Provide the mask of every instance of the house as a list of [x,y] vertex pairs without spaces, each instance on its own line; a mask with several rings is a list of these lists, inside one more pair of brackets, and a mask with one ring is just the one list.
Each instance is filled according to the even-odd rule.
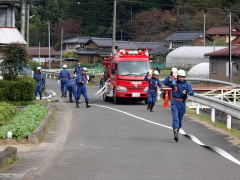
[[[228,43],[229,41],[229,27],[227,26],[220,26],[216,27],[213,27],[209,29],[206,33],[206,34],[214,40],[217,41],[221,41],[221,39],[224,43]],[[232,30],[231,35],[232,33],[232,39],[231,37],[232,44],[236,44],[240,42],[240,33],[237,29],[233,27]]]
[[165,56],[168,51],[168,47],[167,43],[159,42],[132,42],[134,46],[136,46],[138,50],[142,50],[149,49],[149,52],[151,59],[152,60],[156,62],[162,61],[162,56],[164,56],[164,62],[165,60]]
[[[42,64],[48,62],[49,60],[49,47],[29,47],[28,50],[29,55],[31,56],[33,61],[36,61],[42,63]],[[59,53],[57,52],[52,48],[50,50],[51,61],[55,61],[59,59]]]
[[[213,52],[205,54],[206,57],[209,57],[210,65],[210,71],[209,73],[210,79],[215,79],[225,81],[229,81],[229,48],[226,48]],[[238,45],[236,45],[232,47],[232,82],[235,83],[240,83],[240,68],[240,46]]]
[[76,52],[76,49],[82,50],[86,48],[86,44],[87,44],[89,40],[90,42],[91,37],[74,37],[63,41],[64,47],[65,50],[68,51]]
[[0,3],[0,46],[1,46],[13,43],[27,44],[26,42],[20,33],[15,26],[15,8],[20,6],[20,0],[1,0]]
[[226,48],[226,46],[215,46],[217,47],[211,46],[183,46],[185,47],[180,47],[174,50],[167,55],[166,60],[166,66],[169,67],[191,67],[200,63],[206,62],[207,63],[209,62],[209,58],[204,56],[206,55],[205,54],[218,50]]
[[[176,32],[165,39],[168,43],[169,49],[173,49],[184,46],[199,46],[203,45],[203,34],[202,32],[194,31],[178,31]],[[206,37],[206,44],[208,44],[211,40],[211,38],[207,36]]]
[[[99,62],[106,56],[107,56],[111,55],[112,51],[112,39],[110,38],[87,37],[86,37],[77,37],[69,39],[68,39],[63,42],[64,44],[65,50],[68,51],[75,52],[79,57],[80,61],[84,64],[90,64],[94,63]],[[164,54],[166,53],[168,49],[166,45],[166,43],[154,42],[140,42],[120,41],[116,41],[116,47],[117,49],[138,50],[144,50],[148,48],[150,52],[150,56],[151,56],[153,60],[158,60],[158,55],[160,54]]]

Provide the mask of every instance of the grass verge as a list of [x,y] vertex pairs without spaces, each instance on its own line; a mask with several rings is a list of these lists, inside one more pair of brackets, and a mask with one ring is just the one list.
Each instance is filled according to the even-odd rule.
[[210,118],[203,114],[196,114],[195,110],[194,110],[187,108],[186,114],[187,112],[187,114],[192,116],[202,121],[206,122],[212,126],[213,126],[222,130],[228,133],[234,137],[240,140],[240,131],[235,128],[232,128],[231,130],[227,128],[225,124],[221,122],[217,122],[213,123]]

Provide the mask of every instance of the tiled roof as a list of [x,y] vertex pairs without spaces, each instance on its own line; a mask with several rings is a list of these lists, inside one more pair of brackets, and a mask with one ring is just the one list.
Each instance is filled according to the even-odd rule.
[[19,0],[0,0],[0,4],[11,4],[19,6],[21,1]]
[[[229,27],[227,26],[222,26],[218,27],[213,27],[209,29],[206,33],[206,34],[211,35],[228,35],[229,33]],[[236,31],[236,29],[234,28],[232,28],[232,34],[240,35],[240,32]]]
[[84,44],[88,42],[91,38],[92,37],[73,37],[75,38],[68,39],[63,41],[64,44],[68,43],[69,44],[74,43],[72,44],[77,43]]
[[156,54],[160,52],[162,53],[166,53],[168,50],[167,44],[166,43],[156,42],[131,42],[139,49],[149,49],[151,55],[152,54]]
[[176,32],[165,39],[167,41],[192,41],[199,37],[199,36],[203,36],[203,33],[202,32],[194,31],[178,31]]
[[[225,49],[220,50],[206,54],[204,55],[207,56],[228,56],[229,54],[229,48],[225,48]],[[240,57],[240,46],[238,45],[234,46],[232,48],[232,56],[239,57]]]
[[[28,50],[29,54],[32,56],[39,56],[39,47],[29,47]],[[49,48],[47,47],[40,47],[40,56],[44,56],[48,57],[49,55]],[[58,56],[59,54],[60,53],[56,52],[52,47],[50,53],[52,57],[54,56]]]

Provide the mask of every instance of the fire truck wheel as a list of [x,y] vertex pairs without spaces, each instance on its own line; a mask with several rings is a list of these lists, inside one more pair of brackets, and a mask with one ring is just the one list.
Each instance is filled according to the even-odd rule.
[[103,95],[103,99],[105,102],[109,101],[109,97],[104,94]]
[[119,98],[115,96],[117,95],[114,93],[113,98],[114,105],[115,104],[119,104]]

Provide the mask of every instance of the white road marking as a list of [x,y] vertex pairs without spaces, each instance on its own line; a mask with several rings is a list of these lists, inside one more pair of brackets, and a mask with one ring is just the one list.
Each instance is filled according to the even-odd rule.
[[[201,146],[211,150],[215,152],[225,158],[239,165],[240,165],[240,161],[227,152],[220,148],[206,145],[199,140],[198,138],[193,135],[189,134],[188,134],[183,130],[181,128],[179,132],[183,135],[189,138],[195,143]],[[93,105],[107,109],[113,110],[127,115],[146,122],[149,123],[163,127],[168,129],[172,129],[172,127],[162,124],[154,122],[149,120],[135,115],[118,109],[106,106],[95,104],[93,104]]]

